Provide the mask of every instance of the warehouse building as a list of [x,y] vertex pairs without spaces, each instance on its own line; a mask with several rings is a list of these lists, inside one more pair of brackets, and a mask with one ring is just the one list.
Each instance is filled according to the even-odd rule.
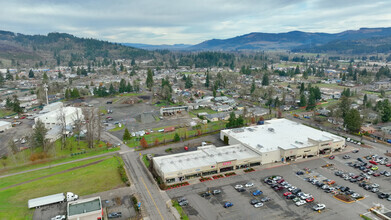
[[102,219],[103,215],[103,211],[100,197],[95,197],[87,199],[86,199],[69,202],[68,201],[67,208],[67,215],[68,213],[67,219],[70,220],[97,220]]
[[345,139],[327,132],[322,131],[285,119],[275,119],[264,122],[264,124],[250,127],[222,130],[219,137],[229,146],[219,147],[212,145],[199,147],[196,151],[182,153],[157,157],[152,158],[153,167],[156,173],[166,183],[171,183],[193,178],[215,174],[269,163],[290,161],[310,157],[317,156],[324,153],[330,153],[335,151],[342,150],[345,146]]
[[58,108],[52,111],[42,114],[35,118],[35,124],[39,120],[44,123],[47,129],[51,129],[62,124],[61,119],[61,115],[65,115],[65,122],[67,126],[73,126],[76,120],[83,120],[83,114],[81,108],[73,107],[66,107],[62,108]]
[[241,144],[260,153],[262,158],[262,164],[264,164],[281,161],[287,161],[310,157],[325,153],[330,153],[335,151],[342,150],[345,146],[345,139],[327,132],[318,130],[290,120],[284,119],[275,119],[273,120],[265,121],[264,125],[259,125],[251,127],[222,130],[220,133],[221,140],[228,144]]
[[6,130],[10,129],[12,126],[13,125],[9,122],[5,121],[0,121],[0,132],[4,132]]
[[153,166],[156,172],[162,179],[166,183],[171,183],[193,178],[215,174],[253,166],[260,165],[260,156],[256,151],[238,144],[229,146],[217,147],[213,145],[198,147],[196,151],[182,153],[152,158]]

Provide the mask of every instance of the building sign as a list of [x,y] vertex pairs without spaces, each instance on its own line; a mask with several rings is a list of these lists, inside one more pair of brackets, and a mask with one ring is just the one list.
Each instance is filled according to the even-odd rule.
[[229,162],[223,162],[222,166],[223,164],[223,166],[230,165],[231,165],[231,161],[227,161]]

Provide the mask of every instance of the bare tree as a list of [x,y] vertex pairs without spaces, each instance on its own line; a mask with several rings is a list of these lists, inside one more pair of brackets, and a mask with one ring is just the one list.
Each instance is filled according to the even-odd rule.
[[87,132],[86,137],[87,143],[89,148],[94,148],[94,144],[95,124],[94,122],[96,118],[94,112],[95,114],[94,108],[83,108],[83,112],[86,122],[86,126]]
[[82,115],[83,113],[78,110],[77,110],[73,118],[75,128],[74,129],[75,132],[73,133],[77,134],[78,146],[80,146],[80,135],[82,130],[83,122],[83,115]]
[[13,140],[9,140],[9,142],[7,148],[7,152],[8,158],[10,158],[14,164],[16,164],[15,155],[14,155],[17,151],[17,147]]
[[61,107],[57,116],[57,119],[61,128],[61,149],[62,151],[65,147],[66,143],[66,125],[67,125],[66,121],[66,117],[63,106]]

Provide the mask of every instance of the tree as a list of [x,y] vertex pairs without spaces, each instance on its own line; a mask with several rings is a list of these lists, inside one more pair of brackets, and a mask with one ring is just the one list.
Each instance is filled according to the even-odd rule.
[[367,106],[368,100],[367,94],[365,94],[363,98],[363,104],[364,108]]
[[34,78],[34,73],[31,68],[28,75],[29,78]]
[[217,90],[213,89],[213,97],[216,97],[217,93],[216,95],[216,91]]
[[135,60],[136,59],[132,58],[131,63],[132,66],[135,66],[136,64]]
[[131,136],[127,128],[126,127],[123,135],[123,140],[125,141],[126,140],[130,140],[131,138]]
[[109,94],[112,95],[116,93],[116,91],[112,83],[111,82],[109,89]]
[[75,88],[69,93],[71,94],[71,98],[74,99],[81,97],[80,96],[80,94],[77,88]]
[[44,83],[48,83],[49,81],[49,77],[48,77],[46,72],[44,72],[43,77],[42,83],[43,82]]
[[39,121],[36,121],[31,138],[31,145],[33,150],[39,147],[43,147],[44,151],[45,150],[46,138],[47,130],[44,124],[41,120],[37,120]]
[[206,74],[205,87],[209,88],[210,82],[210,76],[208,71]]
[[140,144],[143,148],[147,148],[148,146],[148,144],[145,138],[146,137],[142,137],[141,141],[140,139]]
[[67,88],[65,92],[65,99],[70,99],[71,97],[71,92],[69,88]]
[[316,105],[316,103],[315,96],[312,92],[309,97],[308,102],[306,109],[308,110],[312,110],[315,109]]
[[262,81],[262,86],[268,86],[269,84],[269,77],[267,73],[266,72],[263,76]]
[[133,88],[131,84],[130,83],[129,81],[126,87],[126,92],[133,92]]
[[149,90],[151,90],[153,86],[154,81],[153,83],[153,74],[151,70],[149,68],[147,72],[146,85]]
[[256,88],[255,84],[255,80],[253,80],[251,87],[251,92],[250,90],[251,94],[253,94]]
[[300,99],[299,106],[302,107],[306,106],[307,104],[306,98],[304,94],[301,94]]
[[123,93],[126,92],[126,81],[123,79],[120,80],[119,89],[119,93]]
[[295,73],[295,75],[300,74],[300,70],[298,64],[295,69],[294,75]]
[[305,85],[303,81],[300,86],[300,94],[303,94],[305,90]]
[[23,112],[23,110],[21,106],[20,107],[20,103],[17,96],[15,94],[14,97],[12,104],[12,107],[13,111],[19,114]]
[[0,86],[4,84],[5,80],[5,79],[2,73],[0,73]]
[[345,96],[342,96],[341,99],[341,101],[339,105],[339,109],[341,110],[342,114],[342,118],[346,118],[345,117],[347,113],[350,109],[350,107],[351,103],[349,98]]
[[174,142],[179,142],[180,141],[180,137],[178,133],[175,133],[174,138]]
[[391,107],[389,102],[388,99],[386,99],[382,102],[381,106],[381,110],[380,111],[381,115],[381,119],[383,123],[386,122],[390,121],[391,115]]
[[193,84],[191,76],[187,76],[189,77],[186,77],[185,86],[185,88],[189,89],[193,87]]
[[355,109],[350,109],[347,113],[345,117],[344,118],[344,124],[349,131],[352,132],[356,132],[360,131],[361,126],[362,122],[359,111]]

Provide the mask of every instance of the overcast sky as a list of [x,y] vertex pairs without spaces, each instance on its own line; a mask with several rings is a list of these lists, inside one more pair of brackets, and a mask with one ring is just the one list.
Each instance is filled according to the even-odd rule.
[[362,27],[391,27],[391,0],[232,0],[109,0],[0,0],[0,29],[26,34],[46,34],[50,32],[65,32],[81,37],[89,37],[116,42],[159,44],[173,44],[177,43],[194,44],[213,38],[221,39],[234,37],[252,32],[265,32],[272,33],[287,32],[293,30],[334,33],[346,30],[358,29]]

